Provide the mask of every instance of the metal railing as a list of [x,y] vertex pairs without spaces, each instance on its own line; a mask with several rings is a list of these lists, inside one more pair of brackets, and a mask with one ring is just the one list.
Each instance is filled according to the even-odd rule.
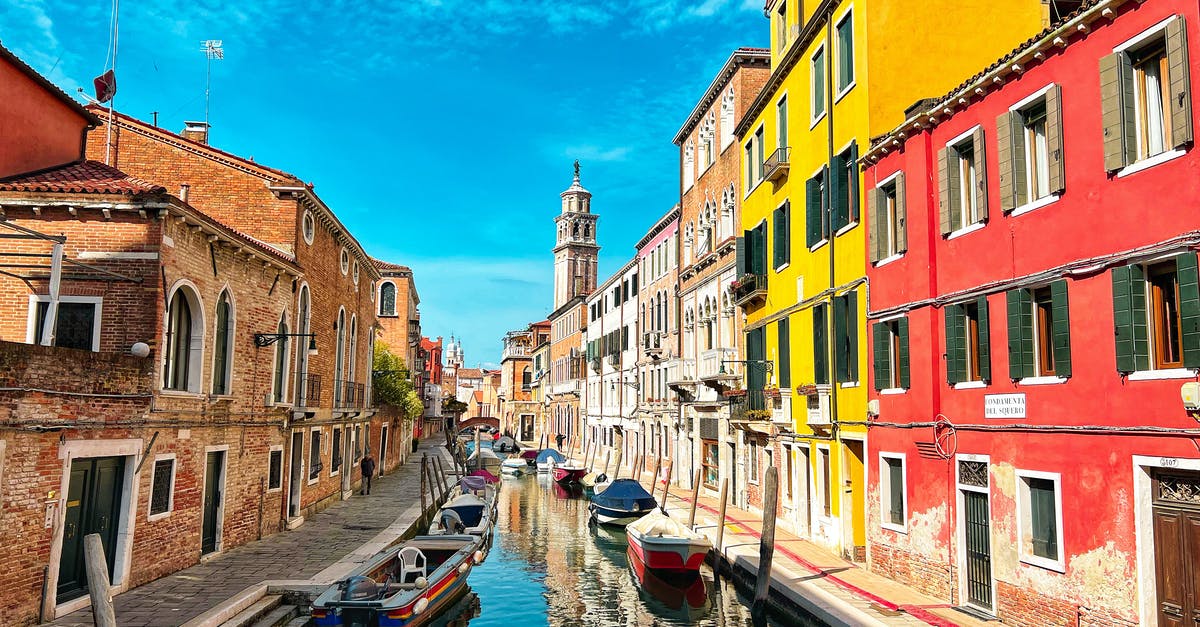
[[734,285],[734,299],[737,304],[741,305],[751,301],[759,297],[765,297],[767,289],[767,278],[765,274],[745,274],[738,278]]
[[299,407],[319,407],[322,389],[321,375],[310,373],[299,373],[296,378],[297,384],[296,388],[295,405]]
[[772,181],[781,176],[787,173],[789,165],[789,151],[788,147],[780,147],[764,160],[763,166],[764,178]]
[[340,392],[335,399],[335,406],[339,408],[345,408],[360,409],[364,406],[365,396],[365,384],[342,380],[334,382]]
[[[722,364],[722,362],[738,360],[737,350],[732,348],[719,348],[703,351],[701,355],[699,374],[700,379],[710,379],[725,375],[741,378],[741,363],[728,363]],[[722,365],[724,370],[722,373]]]
[[729,397],[730,411],[730,418],[736,420],[770,420],[771,413],[763,390],[743,390],[740,394]]

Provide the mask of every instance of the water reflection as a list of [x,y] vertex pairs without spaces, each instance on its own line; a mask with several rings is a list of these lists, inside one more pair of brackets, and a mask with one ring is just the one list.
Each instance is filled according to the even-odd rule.
[[469,580],[472,590],[439,621],[440,625],[482,627],[490,626],[521,627],[528,625],[681,625],[726,626],[822,624],[807,618],[773,616],[758,622],[751,619],[748,603],[731,582],[715,578],[706,565],[698,576],[683,580],[667,579],[643,572],[629,555],[624,530],[588,524],[587,502],[580,490],[558,486],[547,476],[503,477],[493,548],[484,564],[474,569]]

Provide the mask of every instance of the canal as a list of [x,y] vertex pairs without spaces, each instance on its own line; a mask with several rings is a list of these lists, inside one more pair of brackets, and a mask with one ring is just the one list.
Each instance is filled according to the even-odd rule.
[[518,478],[504,477],[501,483],[495,540],[486,561],[472,571],[469,581],[472,591],[445,616],[445,624],[478,627],[520,627],[538,625],[700,625],[705,626],[824,625],[811,617],[771,615],[759,622],[752,620],[748,606],[752,591],[738,589],[731,581],[716,578],[706,565],[697,581],[681,588],[654,578],[641,584],[628,564],[624,530],[588,525],[588,502],[581,492],[565,490],[545,476],[526,475]]

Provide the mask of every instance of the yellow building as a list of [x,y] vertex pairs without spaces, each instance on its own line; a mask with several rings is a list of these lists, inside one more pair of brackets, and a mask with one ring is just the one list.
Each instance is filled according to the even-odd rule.
[[768,463],[778,466],[782,524],[856,561],[865,559],[865,512],[871,497],[866,493],[867,443],[865,236],[858,155],[872,137],[887,132],[905,119],[905,109],[924,98],[936,97],[1045,27],[1053,13],[1072,3],[1041,0],[828,0],[822,1],[770,0],[764,10],[771,20],[772,71],[766,85],[735,129],[741,145],[744,198],[735,300],[746,315],[746,398],[739,403],[746,426],[771,415],[775,428],[747,427],[743,462],[748,482],[754,484]]

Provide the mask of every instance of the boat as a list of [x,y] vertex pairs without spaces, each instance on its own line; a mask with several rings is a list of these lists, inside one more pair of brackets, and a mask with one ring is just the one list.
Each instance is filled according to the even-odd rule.
[[587,473],[587,469],[580,463],[574,460],[567,460],[561,464],[556,464],[552,470],[555,481],[561,484],[576,483]]
[[526,461],[529,466],[535,466],[537,458],[541,451],[536,449],[528,449],[520,452],[519,458],[526,460]]
[[505,475],[516,476],[521,475],[529,471],[528,463],[523,459],[516,457],[506,459],[501,462],[500,472]]
[[493,503],[473,493],[459,494],[444,504],[436,514],[428,532],[430,536],[468,534],[486,539],[491,535],[493,519]]
[[566,457],[557,450],[548,448],[539,452],[536,459],[537,472],[540,474],[549,472],[552,466],[566,461]]
[[657,507],[657,501],[640,483],[632,479],[617,479],[603,491],[592,496],[589,510],[593,519],[600,523],[623,526],[635,521]]
[[321,627],[407,627],[430,624],[468,590],[466,581],[473,565],[483,562],[482,538],[465,535],[418,536],[380,554],[352,572],[350,576],[330,586],[313,601],[311,608],[312,624]]
[[707,581],[697,572],[690,572],[675,574],[657,572],[647,569],[630,548],[627,552],[627,561],[641,590],[643,600],[650,606],[655,608],[655,615],[675,617],[685,624],[692,624],[705,618],[711,609]]
[[520,447],[512,437],[508,436],[502,436],[493,443],[493,450],[504,453],[515,453],[520,451]]
[[648,569],[670,573],[698,571],[712,545],[707,538],[668,516],[659,509],[654,509],[638,520],[627,525],[626,530],[630,550]]
[[467,460],[467,467],[474,469],[484,469],[495,474],[499,472],[501,461],[500,457],[490,448],[486,448],[481,446],[479,451],[471,453]]
[[499,477],[495,474],[483,469],[479,469],[470,472],[468,477],[478,477],[488,483],[494,484],[499,482]]

